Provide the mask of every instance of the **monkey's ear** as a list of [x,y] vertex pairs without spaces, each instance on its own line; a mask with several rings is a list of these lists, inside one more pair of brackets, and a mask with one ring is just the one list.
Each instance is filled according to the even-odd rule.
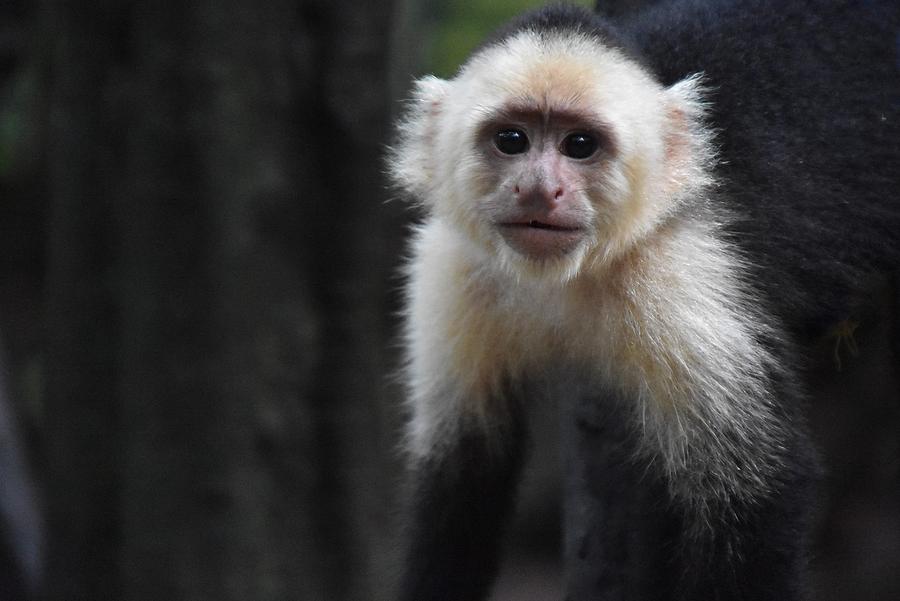
[[427,76],[415,81],[412,97],[398,126],[397,139],[389,154],[389,173],[395,184],[407,191],[420,201],[424,201],[434,175],[436,156],[435,146],[438,138],[439,120],[451,86],[451,82],[432,76]]
[[715,157],[712,142],[712,133],[706,125],[706,116],[708,105],[704,98],[707,91],[700,75],[695,75],[678,82],[665,90],[665,132],[664,136],[666,171],[668,182],[668,192],[674,196],[695,192],[711,183],[709,174]]

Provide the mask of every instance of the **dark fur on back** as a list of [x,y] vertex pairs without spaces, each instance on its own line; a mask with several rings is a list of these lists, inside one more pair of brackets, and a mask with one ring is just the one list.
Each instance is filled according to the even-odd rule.
[[618,25],[638,44],[646,62],[665,85],[700,71],[710,89],[711,123],[718,133],[722,201],[744,218],[733,225],[734,237],[757,270],[757,281],[769,294],[774,309],[801,334],[814,335],[858,312],[870,278],[877,272],[896,271],[900,262],[900,64],[898,36],[900,29],[900,3],[891,0],[839,1],[730,0],[715,2],[666,2]]

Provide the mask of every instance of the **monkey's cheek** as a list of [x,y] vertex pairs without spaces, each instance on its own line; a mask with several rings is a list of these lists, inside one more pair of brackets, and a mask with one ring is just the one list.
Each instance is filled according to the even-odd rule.
[[585,238],[585,232],[580,229],[552,229],[515,224],[517,225],[501,225],[499,230],[504,240],[513,250],[530,259],[537,261],[560,258],[574,251]]

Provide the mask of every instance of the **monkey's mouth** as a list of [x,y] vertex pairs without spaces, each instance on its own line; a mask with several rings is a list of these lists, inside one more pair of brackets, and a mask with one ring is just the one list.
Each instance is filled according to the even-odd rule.
[[572,251],[584,237],[584,231],[578,226],[562,222],[552,222],[533,219],[526,220],[499,223],[499,230],[504,239],[514,250],[532,259],[542,259],[562,256]]
[[531,229],[546,230],[562,232],[575,232],[581,230],[578,226],[561,223],[553,223],[532,219],[518,221],[502,222],[499,224],[501,228],[514,229]]
[[513,223],[503,224],[504,226],[511,227],[520,227],[542,229],[557,231],[577,231],[578,228],[571,227],[541,222],[536,220],[532,220],[525,223]]

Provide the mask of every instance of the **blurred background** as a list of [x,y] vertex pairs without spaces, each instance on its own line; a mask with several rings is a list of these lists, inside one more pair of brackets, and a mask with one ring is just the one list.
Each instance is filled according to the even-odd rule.
[[[499,22],[539,1],[400,0],[376,2],[312,0],[190,2],[3,0],[0,4],[0,601],[159,600],[388,600],[397,571],[399,490],[402,479],[400,389],[390,377],[397,364],[396,327],[405,226],[417,217],[385,184],[383,158],[391,125],[413,76],[428,72],[450,77],[472,47]],[[852,338],[858,353],[841,352],[841,369],[821,369],[819,401],[811,415],[820,443],[834,458],[813,558],[819,600],[900,599],[900,306],[896,282],[887,282],[880,307],[883,328],[859,327]],[[560,598],[558,462],[553,452],[534,457],[495,600]],[[549,410],[534,417],[535,438],[552,448],[558,419]],[[637,8],[640,0],[605,2],[612,15]],[[822,345],[822,357],[833,357],[834,345]]]

